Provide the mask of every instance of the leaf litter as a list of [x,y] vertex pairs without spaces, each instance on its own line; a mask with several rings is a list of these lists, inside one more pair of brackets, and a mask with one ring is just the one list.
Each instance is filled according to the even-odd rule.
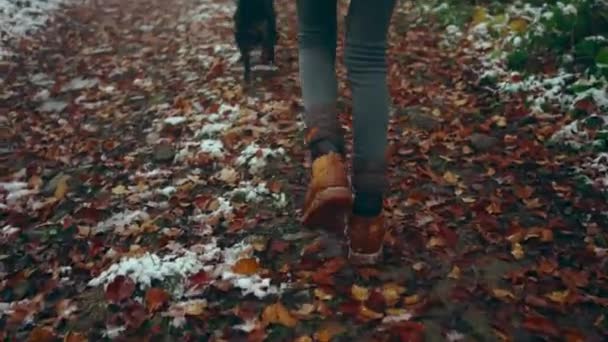
[[[599,190],[581,185],[566,171],[581,161],[543,144],[563,123],[542,119],[524,124],[519,119],[528,112],[516,101],[496,111],[497,97],[480,90],[464,66],[486,63],[483,54],[464,49],[468,43],[452,39],[453,49],[445,48],[443,34],[423,18],[412,18],[414,3],[401,2],[394,18],[389,57],[389,83],[395,110],[391,118],[389,175],[392,184],[386,207],[389,230],[384,264],[358,269],[344,260],[340,244],[321,232],[304,230],[296,220],[306,187],[306,156],[302,141],[293,2],[277,1],[281,35],[277,69],[271,75],[255,70],[255,92],[241,88],[237,52],[231,36],[233,1],[221,0],[133,1],[110,0],[62,7],[49,25],[12,50],[27,62],[20,68],[9,65],[12,76],[1,83],[8,95],[7,127],[14,149],[2,165],[0,235],[0,337],[26,340],[53,336],[67,340],[84,336],[91,340],[168,336],[179,339],[217,338],[226,339],[322,341],[368,337],[380,340],[492,340],[514,335],[521,339],[566,337],[602,340],[607,334],[605,264],[608,257],[605,230],[608,208]],[[341,99],[341,121],[351,122],[349,95]],[[339,64],[340,94],[345,94],[345,68]],[[163,158],[153,158],[163,144]],[[599,174],[604,160],[596,159]],[[432,124],[419,121],[432,116]],[[482,26],[475,35],[484,37]]]

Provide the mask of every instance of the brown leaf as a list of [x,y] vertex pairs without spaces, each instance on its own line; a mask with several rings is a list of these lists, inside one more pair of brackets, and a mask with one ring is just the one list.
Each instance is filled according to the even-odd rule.
[[280,324],[289,327],[295,327],[297,324],[297,319],[293,317],[286,307],[279,302],[266,306],[262,314],[262,322],[266,324]]
[[342,334],[347,330],[343,326],[336,322],[330,322],[328,323],[324,323],[318,331],[314,335],[316,341],[323,342],[329,342],[336,336]]
[[140,303],[136,302],[132,302],[124,309],[123,313],[123,317],[128,327],[132,329],[137,329],[145,322],[147,318],[147,314],[145,308]]
[[112,282],[108,284],[106,290],[105,294],[108,301],[116,303],[131,297],[135,289],[135,284],[130,278],[120,275],[115,278]]
[[145,300],[147,309],[151,312],[154,312],[160,309],[169,301],[170,297],[167,292],[160,288],[151,288],[146,291]]
[[559,328],[550,320],[546,318],[538,316],[529,316],[524,319],[523,324],[524,328],[533,332],[541,335],[554,337],[558,337],[560,334]]
[[526,185],[527,186],[515,186],[515,195],[520,199],[527,199],[531,197],[534,192],[534,188],[531,187]]
[[30,334],[29,335],[27,341],[30,342],[51,342],[55,341],[55,335],[51,328],[47,327],[39,326],[35,328],[34,328]]
[[70,330],[65,336],[63,340],[63,342],[87,342],[88,340],[88,338],[83,334],[75,332],[71,332]]
[[257,273],[260,268],[260,266],[258,262],[255,258],[245,258],[238,260],[235,264],[232,269],[234,273],[235,273],[243,275],[252,275],[256,273]]

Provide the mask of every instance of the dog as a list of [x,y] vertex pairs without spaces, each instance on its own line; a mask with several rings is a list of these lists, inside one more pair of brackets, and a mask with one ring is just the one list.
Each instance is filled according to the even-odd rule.
[[251,59],[250,54],[253,49],[258,47],[262,47],[262,62],[274,64],[275,60],[275,46],[278,40],[276,24],[276,14],[274,6],[274,0],[237,0],[237,6],[234,15],[234,35],[236,43],[241,55],[241,60],[244,66],[244,79],[246,84],[250,83],[251,63]]

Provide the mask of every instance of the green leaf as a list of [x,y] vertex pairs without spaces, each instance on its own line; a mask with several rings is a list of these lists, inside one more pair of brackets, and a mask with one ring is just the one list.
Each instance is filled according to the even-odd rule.
[[507,58],[507,63],[509,68],[513,70],[520,70],[524,69],[528,61],[529,56],[527,51],[520,49],[519,49],[510,53]]
[[595,57],[595,62],[598,67],[600,67],[604,68],[608,67],[608,47],[603,47],[597,54]]

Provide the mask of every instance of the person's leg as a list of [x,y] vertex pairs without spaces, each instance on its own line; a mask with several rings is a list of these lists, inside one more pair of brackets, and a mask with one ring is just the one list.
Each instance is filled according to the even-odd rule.
[[335,66],[337,23],[337,0],[297,0],[297,6],[299,26],[299,62],[302,93],[305,110],[305,122],[307,127],[306,142],[310,148],[313,161],[311,179],[305,199],[302,222],[308,226],[322,226],[332,229],[343,229],[344,216],[351,209],[352,195],[343,158],[344,152],[344,144],[342,130],[338,120],[336,109],[337,89]]
[[[354,124],[354,184],[356,193],[380,194],[385,190],[385,154],[387,146],[387,134],[389,103],[389,96],[387,82],[387,64],[386,59],[387,35],[395,0],[380,0],[376,1],[360,0],[351,0],[347,21],[347,33],[345,53],[345,62],[347,67],[349,81],[352,88]],[[355,203],[364,209],[362,214],[376,215],[380,212],[381,206],[376,195],[375,200],[367,205]]]
[[384,230],[384,225],[382,215],[383,195],[387,188],[385,155],[387,146],[387,134],[389,103],[386,54],[388,29],[396,0],[351,0],[347,21],[347,30],[345,58],[353,100],[354,130],[353,183],[355,194],[353,213],[349,229],[349,236],[352,253],[370,257],[363,262],[373,262],[380,255]]
[[336,114],[337,88],[335,62],[337,31],[337,0],[297,0],[297,7],[299,31],[299,67],[303,101],[305,110],[305,122],[308,129],[307,136],[307,142],[315,157],[329,149],[343,150],[343,140],[341,128]]

